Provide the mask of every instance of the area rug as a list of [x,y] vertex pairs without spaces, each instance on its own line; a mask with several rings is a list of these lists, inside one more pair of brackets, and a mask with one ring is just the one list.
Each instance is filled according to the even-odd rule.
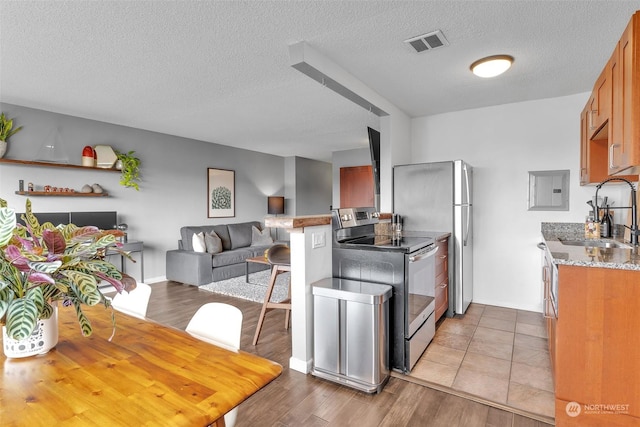
[[[245,280],[245,275],[204,285],[198,288],[220,294],[256,302],[263,303],[271,273],[269,269],[249,274],[249,284]],[[290,273],[286,272],[278,275],[274,289],[271,298],[271,302],[278,302],[282,301],[288,297],[288,284]]]

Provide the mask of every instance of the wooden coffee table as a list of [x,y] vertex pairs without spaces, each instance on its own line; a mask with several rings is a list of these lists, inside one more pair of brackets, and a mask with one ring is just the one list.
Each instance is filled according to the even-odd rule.
[[255,263],[259,264],[270,265],[270,263],[266,258],[263,254],[262,256],[258,256],[245,259],[245,282],[250,283],[248,278],[249,274],[249,263]]

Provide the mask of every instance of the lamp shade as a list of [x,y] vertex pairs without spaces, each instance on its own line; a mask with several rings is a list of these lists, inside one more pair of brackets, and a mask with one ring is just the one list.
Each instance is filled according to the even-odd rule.
[[284,197],[282,196],[269,196],[268,199],[268,214],[283,214],[284,212]]

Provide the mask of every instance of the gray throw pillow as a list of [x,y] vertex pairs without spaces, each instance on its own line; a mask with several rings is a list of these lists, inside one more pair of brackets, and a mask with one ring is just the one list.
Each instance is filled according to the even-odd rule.
[[261,231],[256,227],[252,225],[252,241],[251,246],[258,246],[273,244],[273,240],[270,233],[270,229],[266,228]]
[[206,252],[211,254],[215,254],[219,253],[223,251],[222,242],[219,236],[213,231],[209,233],[205,233],[204,236],[205,244],[206,248]]

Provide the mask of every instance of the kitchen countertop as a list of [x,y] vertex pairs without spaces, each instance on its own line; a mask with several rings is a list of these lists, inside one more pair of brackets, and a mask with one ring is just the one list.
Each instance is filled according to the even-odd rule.
[[410,237],[429,237],[435,240],[439,240],[451,236],[451,232],[435,231],[403,231],[403,236]]
[[[638,248],[608,248],[566,245],[560,240],[586,240],[584,234],[584,223],[542,223],[542,235],[546,245],[551,254],[556,265],[565,265],[630,270],[640,270],[640,254]],[[631,246],[621,238],[608,238],[604,239],[590,239],[596,242],[616,242]]]
[[317,215],[312,215],[289,217],[284,216],[278,217],[265,217],[265,227],[277,228],[294,229],[309,227],[314,226],[331,224],[332,219],[330,214],[321,214]]

